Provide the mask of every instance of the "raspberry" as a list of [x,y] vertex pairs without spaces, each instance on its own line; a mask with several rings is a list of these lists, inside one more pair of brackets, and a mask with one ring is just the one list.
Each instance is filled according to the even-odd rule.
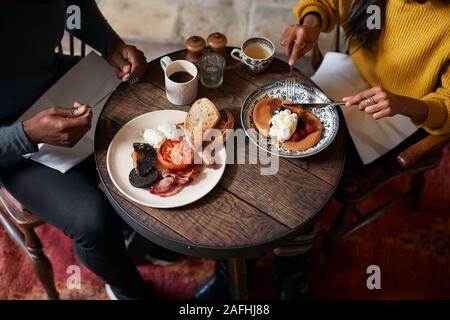
[[292,136],[290,140],[294,142],[297,142],[301,140],[306,134],[305,130],[304,129],[300,129],[296,131]]
[[308,123],[307,125],[306,123],[305,129],[307,134],[309,134],[313,132],[314,132],[314,127],[313,125]]

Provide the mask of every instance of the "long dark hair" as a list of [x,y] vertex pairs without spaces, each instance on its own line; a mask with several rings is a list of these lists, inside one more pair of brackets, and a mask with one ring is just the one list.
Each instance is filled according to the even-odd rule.
[[[355,0],[342,25],[345,32],[346,38],[357,42],[359,46],[368,50],[372,50],[378,41],[381,35],[385,22],[386,4],[388,0]],[[377,5],[381,10],[381,29],[368,29],[366,21],[368,20],[367,8],[372,5]],[[405,0],[405,2],[415,2],[423,4],[428,1],[432,1],[444,4],[450,4],[450,0]]]

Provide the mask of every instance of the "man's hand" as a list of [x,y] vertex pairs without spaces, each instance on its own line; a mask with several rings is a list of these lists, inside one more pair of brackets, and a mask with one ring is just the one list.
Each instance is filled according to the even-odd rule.
[[24,131],[32,144],[44,143],[57,146],[72,147],[91,129],[92,114],[91,107],[77,103],[75,103],[72,109],[56,107],[49,108],[42,111],[32,118],[23,122]]
[[118,77],[124,82],[128,81],[132,74],[138,78],[142,77],[147,67],[146,59],[144,53],[135,47],[130,45],[126,45],[122,40],[112,40],[108,47],[107,54],[107,59],[108,63],[116,69]]
[[289,63],[291,66],[295,64],[298,59],[304,56],[307,52],[311,50],[317,42],[319,38],[321,28],[320,27],[320,18],[315,15],[310,14],[305,17],[302,25],[299,24],[295,25],[291,25],[286,28],[282,36],[281,44],[284,49],[284,53],[289,59]]

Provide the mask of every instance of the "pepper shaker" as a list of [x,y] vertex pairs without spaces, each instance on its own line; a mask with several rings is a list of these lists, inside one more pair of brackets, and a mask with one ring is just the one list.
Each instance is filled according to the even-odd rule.
[[221,33],[217,32],[210,34],[207,39],[208,46],[210,47],[212,53],[213,52],[221,55],[226,59],[227,59],[227,55],[226,50],[227,39],[225,35]]
[[204,39],[202,37],[198,36],[191,36],[186,40],[185,45],[188,51],[188,53],[185,59],[195,64],[197,64],[204,51],[206,47],[206,43]]

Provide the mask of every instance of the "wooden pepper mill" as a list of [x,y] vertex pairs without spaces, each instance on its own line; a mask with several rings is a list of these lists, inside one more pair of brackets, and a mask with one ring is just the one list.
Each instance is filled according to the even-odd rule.
[[204,51],[206,46],[206,42],[205,41],[202,37],[198,36],[191,36],[186,40],[185,44],[188,51],[188,53],[186,57],[186,61],[187,60],[195,64],[196,64],[202,55]]
[[225,35],[221,33],[217,32],[210,34],[207,39],[208,46],[210,47],[212,53],[213,52],[221,55],[226,59],[227,59],[227,55],[226,50],[227,39]]

